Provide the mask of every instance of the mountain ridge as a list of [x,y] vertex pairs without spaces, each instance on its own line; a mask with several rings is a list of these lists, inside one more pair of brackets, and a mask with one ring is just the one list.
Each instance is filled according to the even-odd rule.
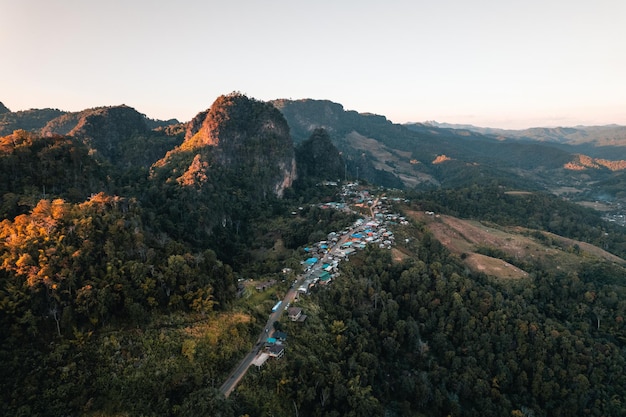
[[[537,128],[515,131],[431,122],[404,124],[394,124],[382,115],[345,109],[342,104],[327,100],[305,99],[295,100],[278,99],[266,102],[278,109],[286,120],[291,137],[295,145],[309,138],[316,128],[324,128],[344,159],[346,175],[386,186],[400,188],[449,186],[472,181],[488,181],[495,178],[512,186],[521,186],[525,183],[544,187],[568,175],[566,171],[574,168],[582,173],[600,175],[606,170],[622,170],[626,155],[626,128],[616,125],[589,127]],[[178,145],[194,146],[192,138],[201,144],[210,139],[207,135],[206,117],[209,110],[201,111],[190,122],[180,123],[174,119],[167,121],[153,121],[129,106],[114,106],[90,109],[72,113],[49,109],[0,114],[0,131],[21,128],[46,134],[79,135],[83,140],[90,141],[96,130],[86,128],[92,125],[97,113],[125,108],[130,123],[99,130],[106,131],[100,139],[98,153],[113,163],[129,166],[135,162],[147,167]],[[125,151],[112,154],[115,132],[118,128],[128,129],[118,135],[135,138],[126,145],[135,148],[143,141],[151,155],[143,157],[136,153],[129,159]],[[78,126],[85,117],[93,121],[78,128]],[[155,130],[160,130],[160,136],[153,135]],[[445,161],[435,165],[432,161]]]
[[613,145],[626,146],[626,126],[617,124],[597,125],[586,125],[543,127],[539,126],[522,129],[507,129],[487,127],[481,127],[467,124],[441,123],[434,121],[428,121],[420,123],[406,123],[403,125],[423,125],[461,130],[468,130],[479,133],[503,138],[505,137],[531,140],[548,141],[576,145],[592,142],[600,146],[606,146]]

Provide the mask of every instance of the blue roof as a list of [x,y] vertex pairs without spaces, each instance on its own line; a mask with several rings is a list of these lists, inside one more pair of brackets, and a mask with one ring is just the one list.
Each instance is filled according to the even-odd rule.
[[272,344],[276,343],[276,338],[272,337],[270,337],[267,339],[267,343],[271,343]]
[[360,233],[355,233],[351,235],[352,237],[357,238],[361,238],[364,236]]
[[328,272],[325,271],[321,273],[319,277],[321,279],[319,280],[325,281],[330,280],[331,276]]
[[313,257],[309,258],[304,262],[311,265],[316,263],[318,260],[317,258]]

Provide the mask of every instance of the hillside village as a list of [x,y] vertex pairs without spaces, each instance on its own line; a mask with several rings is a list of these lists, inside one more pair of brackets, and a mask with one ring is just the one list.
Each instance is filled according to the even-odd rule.
[[[622,197],[626,177],[608,170],[563,171],[570,154],[554,147],[455,136],[452,132],[421,127],[417,136],[380,118],[345,113],[342,123],[318,123],[327,106],[292,113],[288,124],[270,107],[235,95],[221,98],[215,107],[199,114],[192,123],[155,132],[136,110],[125,107],[95,109],[66,117],[37,132],[22,130],[3,138],[3,234],[0,306],[3,399],[0,415],[224,415],[361,415],[626,415],[624,395],[626,293],[624,288],[626,241]],[[289,136],[298,120],[331,127],[333,138],[303,128],[299,140]],[[320,179],[354,175],[356,168],[372,188]],[[408,195],[413,201],[400,217],[393,208]],[[404,195],[390,188],[401,188],[409,158],[413,158]],[[564,196],[547,192],[558,179]],[[439,155],[450,155],[446,161],[432,165]],[[246,373],[253,363],[260,369]]]
[[[335,210],[344,210],[359,214],[364,210],[368,213],[357,220],[351,225],[339,231],[333,231],[328,234],[326,240],[315,242],[304,248],[306,259],[301,261],[302,271],[291,286],[291,290],[296,290],[294,301],[310,293],[313,289],[327,286],[340,276],[339,265],[341,261],[348,261],[353,254],[369,245],[376,245],[380,248],[391,249],[395,242],[395,236],[391,228],[398,225],[408,225],[406,218],[392,211],[390,203],[399,199],[391,200],[384,196],[374,197],[368,190],[360,189],[357,183],[349,183],[341,187],[341,201],[323,203],[319,205],[322,209]],[[267,332],[267,336],[252,363],[260,368],[269,358],[281,359],[285,353],[287,337],[286,333],[274,329]],[[288,319],[295,322],[304,322],[307,317],[302,308],[286,303],[279,301],[274,306],[272,314],[279,310],[287,312]],[[267,285],[274,285],[275,281],[262,282],[263,289]],[[262,288],[257,284],[257,289]]]

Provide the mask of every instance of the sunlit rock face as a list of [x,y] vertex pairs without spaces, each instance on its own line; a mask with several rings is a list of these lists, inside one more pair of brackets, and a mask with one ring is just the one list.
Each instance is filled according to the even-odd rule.
[[286,188],[290,187],[296,176],[296,167],[294,149],[287,122],[279,111],[271,104],[255,100],[238,93],[218,97],[209,110],[199,113],[189,124],[184,143],[179,147],[181,151],[193,151],[209,150],[214,163],[238,174],[254,179],[259,191],[263,194],[270,193],[281,196]]

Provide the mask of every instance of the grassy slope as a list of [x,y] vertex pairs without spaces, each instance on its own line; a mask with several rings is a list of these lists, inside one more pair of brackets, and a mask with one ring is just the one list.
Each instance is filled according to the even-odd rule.
[[[538,238],[538,232],[522,227],[506,228],[493,224],[487,225],[477,221],[471,221],[445,215],[428,215],[423,212],[411,211],[407,215],[420,222],[449,250],[462,258],[467,267],[476,272],[481,272],[491,276],[514,279],[528,277],[528,272],[524,268],[558,269],[567,272],[575,272],[583,262],[593,259],[626,265],[626,261],[595,246],[545,232],[539,232],[543,238]],[[489,257],[484,253],[489,251]]]

